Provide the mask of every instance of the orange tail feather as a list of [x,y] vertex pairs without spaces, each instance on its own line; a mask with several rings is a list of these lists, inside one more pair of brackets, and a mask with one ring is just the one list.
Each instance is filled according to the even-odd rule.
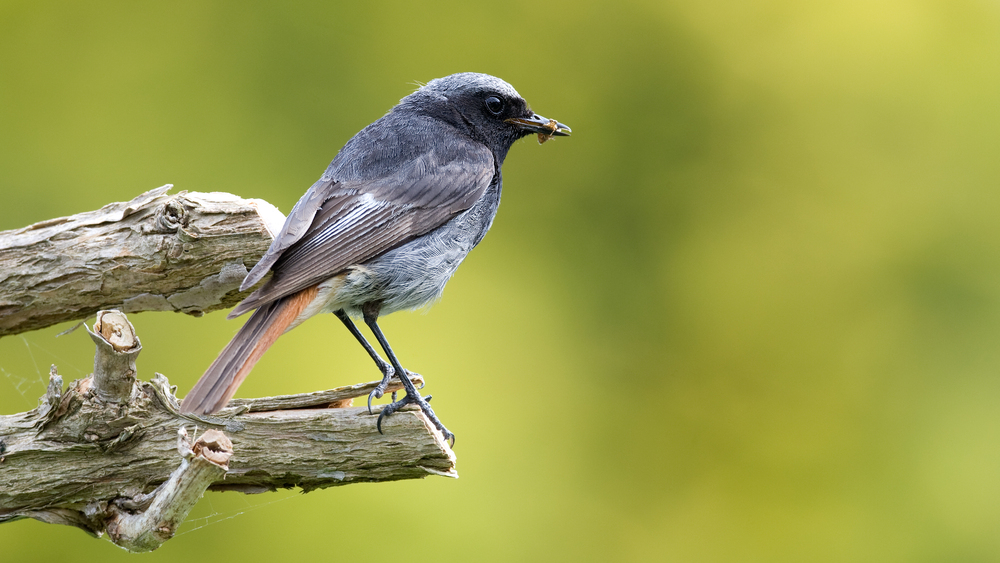
[[277,339],[298,317],[316,297],[319,288],[315,286],[258,308],[227,346],[223,350],[182,402],[182,411],[199,414],[210,414],[221,410],[234,395],[254,366]]

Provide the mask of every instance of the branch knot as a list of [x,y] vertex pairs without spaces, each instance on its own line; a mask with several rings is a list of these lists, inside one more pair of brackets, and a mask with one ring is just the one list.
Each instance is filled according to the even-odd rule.
[[157,230],[161,232],[174,232],[183,227],[187,226],[188,220],[188,211],[175,197],[167,201],[156,209],[154,223]]

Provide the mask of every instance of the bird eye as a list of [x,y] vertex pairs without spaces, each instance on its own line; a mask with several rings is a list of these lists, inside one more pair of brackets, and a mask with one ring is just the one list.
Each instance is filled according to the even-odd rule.
[[503,111],[504,107],[503,101],[495,96],[491,96],[485,99],[485,103],[487,108],[491,113],[495,115],[499,115]]

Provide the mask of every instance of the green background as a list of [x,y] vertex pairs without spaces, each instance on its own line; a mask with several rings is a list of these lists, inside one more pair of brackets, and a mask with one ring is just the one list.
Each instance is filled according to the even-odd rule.
[[[571,125],[574,135],[539,146],[530,138],[514,146],[506,162],[504,199],[495,226],[428,314],[393,314],[382,325],[405,365],[426,375],[437,412],[456,434],[460,477],[251,496],[209,493],[178,535],[150,556],[132,556],[74,529],[26,521],[0,525],[0,560],[13,561],[367,560],[458,561],[997,561],[1000,555],[1000,157],[1000,4],[980,1],[710,2],[375,2],[360,3],[0,2],[0,230],[97,208],[161,185],[263,198],[287,212],[349,137],[424,81],[467,69],[495,74],[511,82],[539,113]],[[239,391],[245,397],[315,390],[377,378],[371,362],[334,317],[314,319],[280,340]],[[131,316],[143,342],[139,377],[162,372],[183,390],[189,388],[239,325],[223,317],[148,313]],[[0,340],[0,413],[35,407],[53,362],[68,381],[89,373],[93,346],[83,331],[55,339],[62,326]]]

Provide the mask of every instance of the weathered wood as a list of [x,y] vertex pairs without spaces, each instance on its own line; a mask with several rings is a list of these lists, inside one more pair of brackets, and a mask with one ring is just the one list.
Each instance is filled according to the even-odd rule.
[[[36,410],[0,417],[0,523],[26,518],[78,527],[98,537],[105,532],[114,543],[134,551],[151,551],[170,538],[204,488],[254,493],[298,486],[305,491],[351,483],[420,478],[430,475],[457,477],[454,454],[443,437],[418,408],[405,408],[382,421],[383,434],[376,429],[379,410],[351,406],[353,398],[367,397],[378,381],[301,395],[234,400],[216,415],[202,417],[180,413],[178,400],[164,375],[157,374],[149,383],[136,380],[136,357],[142,347],[124,313],[98,310],[119,304],[125,311],[170,310],[196,314],[232,305],[243,296],[237,290],[248,269],[266,250],[284,218],[266,202],[248,202],[227,194],[167,194],[168,185],[124,203],[111,204],[95,212],[43,222],[20,230],[0,233],[0,337],[99,314],[93,330],[87,329],[96,344],[95,374],[64,387],[53,365],[47,391]],[[198,458],[197,448],[177,439],[189,429],[218,430],[233,446],[201,448],[202,453],[232,453],[225,461]],[[398,379],[392,380],[387,392],[402,389]],[[418,386],[420,375],[410,374]]]
[[96,346],[93,377],[95,394],[104,402],[123,403],[129,401],[134,385],[136,370],[136,358],[142,349],[133,327],[123,313],[114,310],[98,312],[93,330],[86,326],[88,332]]
[[233,306],[247,294],[237,291],[248,270],[265,252],[285,218],[275,207],[261,200],[245,200],[226,193],[180,193],[167,196],[170,184],[145,193],[128,202],[113,203],[95,211],[41,222],[18,230],[0,232],[0,336],[33,330],[63,322],[88,318],[100,309],[114,307],[126,312],[157,310],[197,314]]
[[231,441],[221,431],[209,430],[193,444],[189,443],[186,429],[179,430],[178,451],[182,458],[181,464],[161,486],[150,497],[148,506],[138,512],[133,512],[139,505],[122,510],[114,510],[115,516],[107,527],[109,535],[114,543],[132,552],[146,552],[154,550],[171,537],[212,482],[222,478],[228,470],[227,464],[233,453]]
[[[327,390],[300,394],[248,399],[232,399],[221,413],[236,412],[255,412],[285,410],[309,408],[330,408],[351,406],[350,402],[357,397],[366,397],[374,390],[378,382],[368,382]],[[411,381],[418,389],[424,385],[424,379],[420,374],[413,372],[408,372]],[[395,377],[387,392],[397,391],[402,389],[401,385]]]
[[[306,491],[358,482],[388,481],[438,475],[456,477],[454,454],[441,435],[419,410],[404,409],[383,420],[383,435],[376,430],[377,409],[370,415],[366,407],[318,408],[249,412],[248,401],[238,402],[212,418],[183,415],[166,378],[158,373],[150,382],[137,383],[130,403],[122,405],[101,401],[94,389],[92,377],[76,381],[63,393],[61,378],[52,370],[49,389],[38,408],[24,413],[0,417],[0,439],[5,450],[0,461],[0,523],[25,517],[76,526],[98,536],[114,524],[123,507],[141,503],[156,487],[167,480],[180,461],[176,448],[178,428],[208,428],[224,431],[232,441],[234,453],[224,478],[213,480],[208,488],[256,493],[297,486]],[[324,392],[340,399],[365,396],[377,382]],[[289,401],[312,402],[309,396],[290,396]],[[402,388],[395,379],[389,391]]]

